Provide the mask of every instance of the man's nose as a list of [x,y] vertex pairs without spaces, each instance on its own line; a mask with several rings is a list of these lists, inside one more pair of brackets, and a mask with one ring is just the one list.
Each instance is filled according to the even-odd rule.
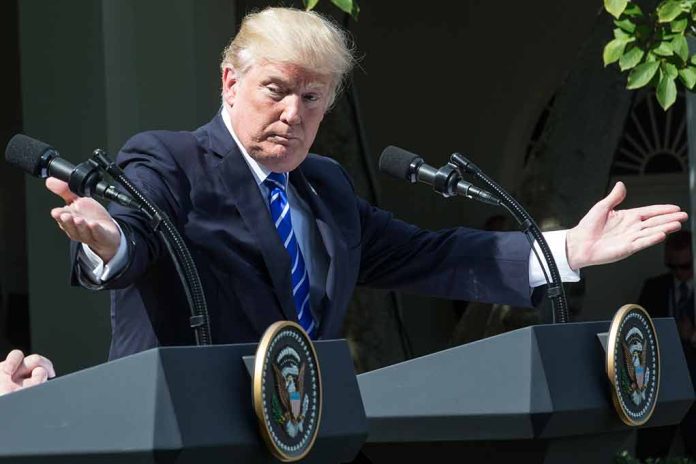
[[283,100],[284,106],[283,111],[281,115],[281,120],[289,125],[295,125],[301,123],[301,100],[300,96],[294,95],[289,95]]

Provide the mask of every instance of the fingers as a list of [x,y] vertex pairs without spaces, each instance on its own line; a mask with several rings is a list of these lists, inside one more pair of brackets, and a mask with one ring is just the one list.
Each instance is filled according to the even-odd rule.
[[57,195],[61,197],[68,205],[75,201],[75,200],[79,198],[77,195],[70,191],[67,183],[58,179],[50,177],[46,179],[45,184],[48,190]]
[[24,360],[19,370],[28,375],[30,372],[32,378],[36,375],[34,371],[39,370],[44,372],[47,378],[53,378],[56,374],[52,362],[48,359],[37,354],[33,354],[24,358]]
[[70,239],[88,244],[94,242],[94,237],[91,228],[85,219],[77,215],[67,207],[62,208],[56,208],[51,211],[51,215],[58,225],[66,234]]
[[24,355],[22,351],[18,350],[12,350],[6,357],[5,361],[0,362],[0,373],[4,374],[10,377],[15,375],[19,367],[22,363],[24,359]]
[[[627,210],[625,211],[638,216],[642,219],[646,219],[651,217],[665,214],[669,214],[682,211],[678,205],[664,204],[662,205],[651,205]],[[684,212],[683,215],[685,221],[688,215]]]
[[637,239],[632,243],[633,253],[657,244],[663,241],[666,237],[666,233],[662,232],[657,232]]
[[41,367],[36,367],[32,372],[30,377],[23,380],[21,384],[23,388],[38,385],[47,381],[49,377],[49,373],[45,368]]
[[686,213],[680,211],[680,212],[671,213],[654,216],[642,221],[641,225],[644,229],[662,225],[674,222],[679,224],[685,221],[688,217]]

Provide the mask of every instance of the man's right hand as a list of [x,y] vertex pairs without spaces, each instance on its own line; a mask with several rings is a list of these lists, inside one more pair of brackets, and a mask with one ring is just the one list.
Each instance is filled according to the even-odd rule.
[[4,361],[0,362],[0,396],[11,392],[46,382],[47,379],[55,377],[55,372],[51,361],[41,355],[33,354],[25,357],[22,351],[18,350],[12,350]]
[[58,225],[70,239],[80,242],[86,245],[93,251],[105,262],[109,262],[117,252],[120,242],[120,233],[119,229],[105,208],[98,202],[90,198],[80,197],[69,190],[67,183],[50,176],[46,181],[46,187],[52,192],[59,196],[66,202],[66,206],[52,209],[51,215]]

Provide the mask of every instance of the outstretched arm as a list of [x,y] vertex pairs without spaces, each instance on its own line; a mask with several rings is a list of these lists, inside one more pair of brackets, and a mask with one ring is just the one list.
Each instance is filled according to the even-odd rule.
[[624,210],[614,209],[626,198],[626,188],[622,182],[618,182],[607,196],[592,207],[576,226],[568,231],[566,239],[566,250],[569,264],[574,270],[589,266],[614,262],[625,258],[643,249],[663,241],[667,234],[677,231],[688,216],[675,205],[654,205]]

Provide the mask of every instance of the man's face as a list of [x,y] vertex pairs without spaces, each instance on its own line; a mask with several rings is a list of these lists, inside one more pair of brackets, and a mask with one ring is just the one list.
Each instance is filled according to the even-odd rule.
[[665,250],[665,264],[670,270],[672,274],[678,281],[682,282],[690,280],[693,276],[692,263],[692,254],[689,248],[684,248],[680,249]]
[[275,172],[287,172],[296,168],[306,157],[328,106],[331,88],[331,79],[327,76],[314,73],[295,65],[263,62],[251,66],[242,77],[229,67],[223,71],[223,98],[230,112],[230,117],[233,128],[239,140],[253,159]]

